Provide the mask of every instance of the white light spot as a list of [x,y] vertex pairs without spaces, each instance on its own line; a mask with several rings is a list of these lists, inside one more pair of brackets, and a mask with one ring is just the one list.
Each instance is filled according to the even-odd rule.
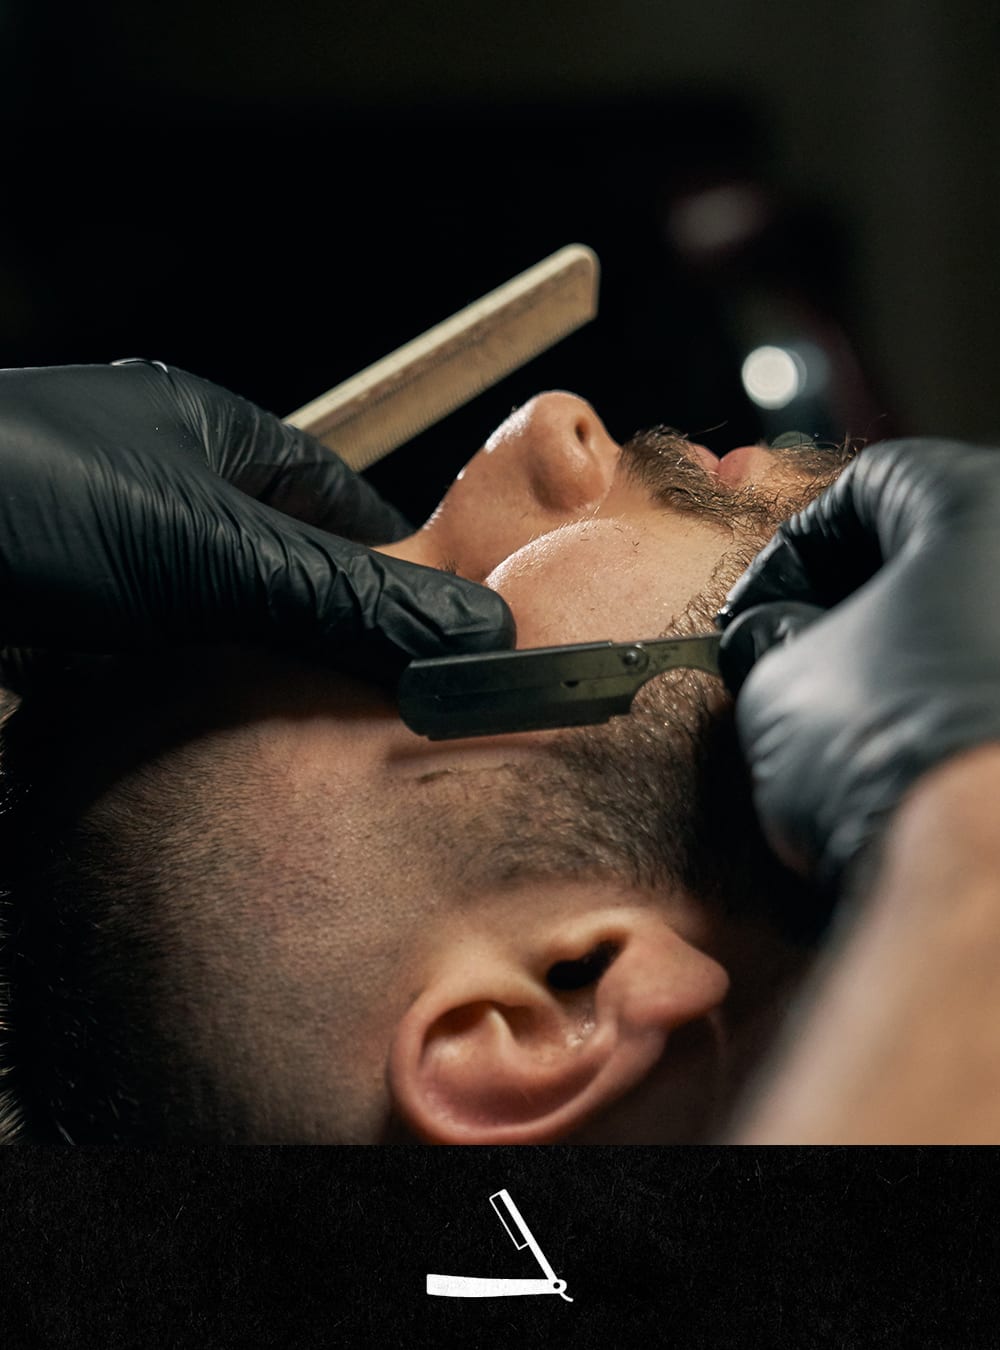
[[785,407],[801,392],[805,384],[806,370],[805,364],[797,353],[778,346],[762,346],[753,350],[744,360],[741,371],[741,378],[745,391],[754,403],[763,408],[774,409]]

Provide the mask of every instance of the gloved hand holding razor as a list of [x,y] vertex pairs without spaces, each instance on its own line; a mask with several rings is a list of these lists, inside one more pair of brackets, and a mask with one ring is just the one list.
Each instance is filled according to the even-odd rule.
[[753,775],[756,810],[772,848],[786,863],[836,890],[850,865],[882,832],[903,798],[924,774],[963,751],[1000,738],[1000,450],[943,440],[909,439],[881,443],[863,452],[825,493],[782,526],[730,593],[718,620],[724,631],[719,653],[719,669],[736,698],[736,718],[742,746]]

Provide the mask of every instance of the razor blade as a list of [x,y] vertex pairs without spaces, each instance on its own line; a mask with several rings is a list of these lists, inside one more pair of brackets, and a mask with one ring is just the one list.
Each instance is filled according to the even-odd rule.
[[566,1293],[566,1281],[558,1278],[535,1238],[506,1189],[502,1189],[489,1197],[491,1204],[517,1250],[530,1249],[545,1278],[497,1278],[427,1274],[426,1279],[426,1292],[430,1295],[445,1297],[495,1297],[552,1294],[558,1294],[565,1302],[574,1302]]
[[718,676],[719,634],[623,642],[608,641],[411,661],[403,672],[397,689],[400,717],[411,730],[434,741],[598,724],[628,713],[637,692],[648,680],[673,669],[698,669]]

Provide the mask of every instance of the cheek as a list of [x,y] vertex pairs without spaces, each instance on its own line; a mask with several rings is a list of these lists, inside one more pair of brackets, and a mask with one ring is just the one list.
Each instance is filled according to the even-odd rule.
[[658,635],[672,624],[693,597],[705,591],[720,552],[717,542],[695,536],[681,525],[666,538],[623,521],[595,521],[568,527],[523,548],[489,574],[485,583],[502,593],[517,620],[519,648],[604,640],[622,641]]
[[459,476],[427,522],[416,533],[397,543],[377,547],[374,551],[432,567],[453,566],[461,576],[480,582],[504,559],[521,547],[526,539],[549,532],[558,523],[525,493],[518,493],[515,486],[490,473],[489,461],[484,465],[474,460]]

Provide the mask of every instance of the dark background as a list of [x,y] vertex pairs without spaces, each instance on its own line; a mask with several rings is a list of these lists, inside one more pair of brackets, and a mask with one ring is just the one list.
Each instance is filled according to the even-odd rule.
[[[995,85],[1000,7],[975,0],[773,0],[767,5],[664,0],[371,1],[362,5],[296,0],[268,7],[237,0],[63,7],[9,0],[0,6],[0,364],[11,366],[154,356],[213,378],[283,415],[569,241],[590,243],[604,264],[601,318],[373,470],[376,481],[417,518],[432,507],[451,475],[513,405],[542,387],[568,387],[591,399],[616,436],[663,421],[719,449],[792,427],[825,437],[936,433],[999,442],[1000,120]],[[317,1151],[268,1149],[198,1154],[12,1150],[0,1160],[0,1343],[8,1347],[426,1345],[635,1345],[637,1338],[692,1347],[996,1346],[996,1155],[993,1151],[745,1150]],[[507,1185],[576,1300],[428,1301],[425,1273],[532,1274],[504,1238],[486,1197]],[[804,339],[829,357],[831,377],[813,400],[767,416],[744,395],[739,365],[754,344]]]
[[[791,428],[834,439],[919,432],[998,440],[1000,119],[994,81],[1000,9],[984,0],[871,0],[865,4],[654,0],[507,0],[371,0],[366,5],[300,0],[269,6],[238,0],[179,0],[156,7],[113,0],[94,6],[8,0],[0,8],[0,183],[0,363],[11,366],[154,356],[212,378],[284,415],[568,241],[593,245],[604,263],[601,319],[372,471],[377,482],[417,517],[432,507],[449,478],[511,406],[542,387],[567,387],[591,399],[617,437],[658,421],[691,433],[718,451]],[[819,398],[765,414],[743,394],[739,366],[754,345],[817,341],[833,365]]]
[[[8,1350],[101,1350],[105,1346],[317,1350],[338,1346],[464,1346],[472,1350],[663,1345],[695,1350],[910,1350],[993,1350],[997,1343],[997,1154],[977,1149],[466,1149],[259,1149],[220,1151],[11,1150],[0,1172],[0,1339]],[[532,1277],[538,1269],[530,1253],[514,1251],[487,1198],[507,1188],[574,1303],[545,1297],[464,1300],[426,1296],[426,1273]]]

